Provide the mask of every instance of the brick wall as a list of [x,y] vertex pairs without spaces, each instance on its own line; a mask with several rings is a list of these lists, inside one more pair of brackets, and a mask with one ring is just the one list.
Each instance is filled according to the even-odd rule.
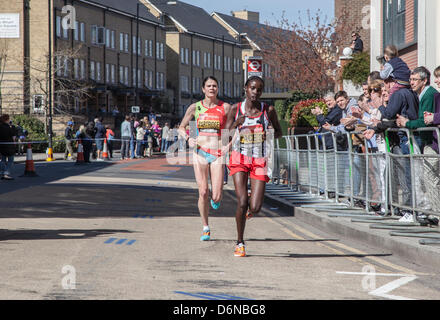
[[365,18],[366,14],[362,13],[362,8],[370,5],[370,0],[335,0],[335,17],[339,17],[344,7],[348,10],[349,18],[348,23],[354,26],[354,29],[350,31],[350,34],[346,34],[347,47],[351,44],[351,31],[357,30],[360,35],[364,45],[364,51],[369,52],[370,48],[370,30],[364,29],[362,27],[362,22]]

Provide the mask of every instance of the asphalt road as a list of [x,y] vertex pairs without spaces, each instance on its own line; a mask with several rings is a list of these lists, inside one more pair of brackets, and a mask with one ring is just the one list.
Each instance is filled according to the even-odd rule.
[[235,200],[232,181],[226,186],[220,210],[210,213],[212,240],[208,242],[199,241],[202,229],[197,209],[197,191],[192,167],[184,164],[169,164],[165,158],[119,162],[97,162],[87,165],[77,165],[68,161],[43,162],[35,164],[38,178],[18,178],[24,170],[24,163],[14,167],[15,181],[0,181],[0,299],[72,299],[187,300],[247,299],[266,300],[312,300],[440,299],[439,267],[418,265],[404,261],[379,248],[370,247],[339,235],[319,230],[294,218],[291,213],[266,204],[261,213],[248,222],[246,230],[247,258],[233,257],[236,233],[234,214]]

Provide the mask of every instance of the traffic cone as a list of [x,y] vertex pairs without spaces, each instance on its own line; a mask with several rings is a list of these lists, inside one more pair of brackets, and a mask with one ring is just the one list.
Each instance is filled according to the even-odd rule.
[[32,152],[31,144],[29,142],[28,144],[26,156],[25,170],[24,174],[19,177],[36,177],[38,176],[35,171],[35,169]]
[[108,150],[107,139],[104,139],[103,151],[102,154],[103,160],[107,161],[111,160],[109,158]]
[[54,161],[53,154],[53,150],[52,148],[48,148],[47,151],[47,157],[46,161]]
[[82,140],[78,140],[78,146],[77,155],[76,164],[84,164],[85,162],[84,155],[83,151]]

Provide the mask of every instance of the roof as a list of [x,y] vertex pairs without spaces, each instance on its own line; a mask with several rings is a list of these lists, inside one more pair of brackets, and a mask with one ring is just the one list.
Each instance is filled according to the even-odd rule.
[[179,1],[171,1],[176,4],[168,4],[169,0],[148,0],[153,6],[160,10],[162,14],[165,14],[171,18],[186,30],[187,32],[191,32],[219,39],[223,39],[230,42],[238,42],[237,39],[233,38],[221,24],[214,20],[210,14],[203,9],[199,7]]
[[86,0],[85,2],[95,3],[102,6],[105,6],[109,8],[114,9],[133,16],[137,16],[137,4],[140,3],[139,10],[139,18],[148,20],[157,24],[164,24],[160,20],[155,17],[152,13],[150,13],[143,3],[138,0]]
[[238,18],[225,14],[217,12],[212,13],[216,15],[221,19],[235,31],[239,34],[247,34],[247,38],[260,48],[264,48],[270,46],[267,39],[270,33],[276,31],[289,32],[288,30],[284,30],[279,28],[270,26],[256,22],[242,19]]

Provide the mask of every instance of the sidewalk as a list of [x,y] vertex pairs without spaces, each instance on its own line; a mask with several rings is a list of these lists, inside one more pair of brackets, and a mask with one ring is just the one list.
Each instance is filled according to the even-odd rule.
[[[266,189],[265,202],[272,205],[292,210],[293,216],[320,229],[336,233],[357,241],[390,250],[393,254],[413,263],[420,265],[440,266],[440,227],[424,227],[417,223],[399,223],[397,217],[383,217],[369,214],[364,210],[349,208],[317,197],[309,194],[292,191],[285,185],[268,184]],[[427,244],[430,242],[438,242],[435,244]]]

